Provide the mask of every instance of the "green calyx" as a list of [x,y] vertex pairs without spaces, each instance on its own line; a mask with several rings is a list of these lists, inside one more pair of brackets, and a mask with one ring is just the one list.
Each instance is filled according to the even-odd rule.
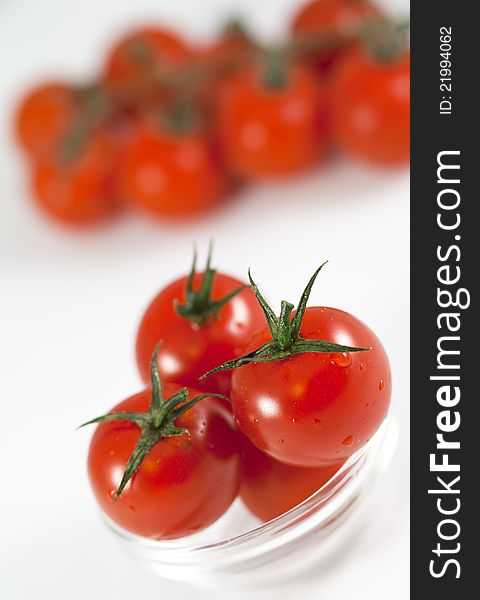
[[250,37],[243,21],[240,17],[232,17],[224,23],[222,30],[223,36],[227,38],[236,38],[249,39]]
[[280,90],[286,87],[288,83],[289,63],[287,54],[288,54],[284,48],[273,48],[265,51],[263,57],[263,77],[262,82],[266,89],[274,91],[276,90]]
[[174,306],[177,313],[180,317],[188,319],[197,325],[201,326],[217,316],[219,310],[229,302],[235,296],[249,286],[240,286],[225,296],[217,300],[212,300],[212,292],[216,274],[216,270],[211,268],[212,245],[210,245],[206,266],[198,289],[193,288],[194,279],[196,274],[197,253],[195,248],[191,270],[186,281],[185,290],[185,301],[182,305],[179,301],[175,301]]
[[362,37],[369,53],[374,59],[382,63],[389,63],[394,61],[400,57],[405,51],[407,46],[410,23],[409,19],[397,20],[398,21],[384,19],[374,19],[368,22],[365,26]]
[[295,355],[312,352],[317,353],[329,353],[360,352],[370,350],[370,348],[352,347],[321,340],[306,339],[301,337],[300,332],[302,322],[312,288],[318,274],[326,263],[323,263],[314,273],[303,292],[294,315],[292,316],[294,305],[286,301],[282,301],[280,316],[277,317],[260,292],[249,271],[249,277],[252,289],[264,313],[272,339],[250,353],[233,360],[226,362],[205,374],[200,378],[203,379],[216,372],[237,368],[253,362],[270,362],[282,360]]
[[164,128],[170,133],[176,135],[181,135],[191,131],[198,127],[199,120],[199,116],[189,97],[182,98],[180,97],[175,100],[167,110],[161,114],[161,121]]
[[81,154],[87,145],[91,137],[108,119],[112,113],[112,105],[104,89],[99,84],[87,84],[89,85],[80,86],[75,89],[75,96],[78,107],[77,112],[64,139],[59,143],[58,160],[66,164],[74,162]]
[[83,117],[77,117],[73,122],[67,135],[62,141],[59,147],[59,151],[58,158],[61,163],[68,164],[74,162],[84,150],[88,142],[91,132],[92,127],[88,120]]
[[151,395],[151,402],[147,412],[113,412],[96,418],[84,423],[80,427],[92,424],[110,421],[128,421],[136,424],[141,430],[141,435],[127,463],[121,482],[112,500],[116,501],[129,481],[137,470],[148,453],[155,444],[164,438],[188,434],[188,429],[175,426],[175,421],[198,402],[208,397],[227,398],[220,394],[202,394],[188,401],[188,391],[186,386],[165,400],[163,393],[163,389],[157,366],[158,343],[153,353],[150,365],[152,390]]

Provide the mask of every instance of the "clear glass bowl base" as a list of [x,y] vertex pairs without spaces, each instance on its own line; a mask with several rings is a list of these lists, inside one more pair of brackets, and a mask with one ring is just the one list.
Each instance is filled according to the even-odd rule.
[[186,538],[170,541],[157,541],[132,535],[106,519],[108,524],[130,556],[152,572],[164,578],[202,585],[221,587],[232,585],[238,587],[253,586],[257,588],[290,579],[311,569],[318,569],[350,541],[368,517],[364,512],[368,507],[368,497],[382,473],[391,461],[398,440],[398,428],[395,421],[389,417],[366,446],[358,451],[325,485],[306,500],[283,515],[263,525],[249,513],[238,499],[221,519],[204,531]]

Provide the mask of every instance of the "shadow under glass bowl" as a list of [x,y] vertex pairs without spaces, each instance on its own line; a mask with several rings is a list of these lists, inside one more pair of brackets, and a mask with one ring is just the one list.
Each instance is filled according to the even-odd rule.
[[268,585],[273,581],[287,580],[309,569],[317,569],[351,539],[366,517],[361,509],[369,505],[364,501],[391,460],[397,443],[398,426],[390,416],[366,445],[351,457],[333,477],[310,497],[286,513],[262,525],[247,511],[238,499],[219,521],[202,532],[181,539],[165,541],[148,539],[130,533],[119,527],[104,515],[104,520],[120,541],[129,555],[152,572],[162,577],[194,584],[219,586],[234,585],[239,587]]

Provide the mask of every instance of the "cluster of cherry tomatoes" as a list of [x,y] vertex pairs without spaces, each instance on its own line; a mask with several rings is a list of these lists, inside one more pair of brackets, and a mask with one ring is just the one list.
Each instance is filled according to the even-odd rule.
[[324,307],[307,307],[308,297],[321,267],[311,277],[294,312],[291,304],[283,300],[279,317],[275,315],[249,273],[250,285],[212,269],[209,258],[205,270],[199,274],[194,263],[190,273],[162,289],[149,305],[141,321],[136,340],[136,361],[146,389],[115,406],[110,412],[87,423],[99,423],[90,443],[88,469],[91,485],[99,505],[112,521],[135,534],[156,539],[171,539],[198,532],[216,521],[239,495],[245,506],[262,521],[268,521],[291,509],[324,485],[354,452],[366,444],[385,418],[390,401],[391,379],[388,360],[380,341],[366,325],[345,311]]
[[322,161],[334,148],[379,165],[396,165],[409,161],[409,51],[399,40],[398,32],[369,0],[313,0],[300,9],[291,24],[291,37],[282,46],[265,49],[238,23],[231,23],[213,43],[200,47],[192,45],[167,28],[151,26],[135,29],[117,42],[106,58],[100,76],[90,85],[75,85],[64,82],[47,82],[30,92],[19,105],[16,120],[17,136],[31,163],[34,198],[47,213],[63,222],[82,224],[98,222],[128,206],[165,218],[184,218],[201,214],[219,203],[242,182],[298,173]]

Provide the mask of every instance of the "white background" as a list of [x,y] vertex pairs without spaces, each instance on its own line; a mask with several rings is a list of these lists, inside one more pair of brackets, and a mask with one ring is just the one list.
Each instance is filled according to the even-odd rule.
[[[79,78],[93,74],[115,31],[154,14],[200,40],[215,32],[215,24],[233,11],[245,15],[257,33],[267,38],[283,31],[296,2],[292,0],[81,0],[0,0],[0,236],[1,258],[0,363],[2,372],[1,427],[0,596],[6,600],[24,599],[51,600],[152,598],[216,598],[218,593],[160,580],[144,572],[125,557],[99,520],[86,479],[85,456],[91,432],[74,430],[79,423],[103,411],[141,387],[132,355],[136,324],[147,301],[162,285],[183,272],[190,260],[193,239],[204,249],[210,236],[216,240],[216,266],[243,277],[249,264],[275,304],[285,297],[295,301],[313,269],[327,257],[331,261],[320,277],[311,302],[341,307],[366,321],[383,340],[391,359],[394,379],[394,410],[401,424],[400,447],[373,503],[368,527],[342,559],[318,578],[291,584],[266,594],[280,600],[289,597],[370,600],[405,600],[408,596],[408,477],[409,245],[408,172],[384,172],[341,161],[287,182],[250,187],[207,220],[175,228],[136,218],[82,234],[57,228],[37,214],[29,202],[26,169],[10,137],[11,110],[21,89],[48,74]],[[409,7],[405,0],[383,3],[405,14]]]

